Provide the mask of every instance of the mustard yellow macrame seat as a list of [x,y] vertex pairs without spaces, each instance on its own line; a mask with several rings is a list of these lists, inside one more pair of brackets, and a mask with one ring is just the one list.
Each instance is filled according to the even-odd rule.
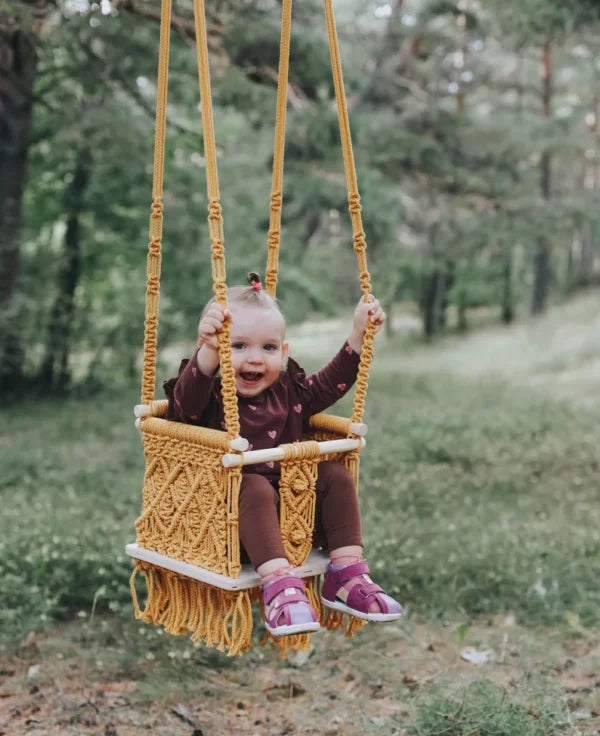
[[[253,622],[251,602],[260,598],[259,577],[248,568],[241,572],[237,503],[241,475],[238,467],[224,467],[223,458],[232,459],[229,436],[222,432],[165,420],[167,401],[151,404],[151,413],[138,423],[142,432],[146,464],[142,514],[136,523],[137,543],[126,548],[137,561],[131,582],[137,618],[162,626],[172,634],[191,634],[192,638],[237,654],[251,647]],[[280,499],[280,526],[287,557],[306,581],[307,591],[323,625],[328,628],[345,627],[350,634],[363,623],[356,618],[345,622],[342,616],[321,606],[319,577],[326,567],[327,557],[312,550],[315,503],[315,488],[319,460],[336,460],[344,464],[358,481],[358,451],[364,442],[359,439],[350,441],[358,446],[346,452],[321,454],[322,443],[346,444],[351,420],[320,413],[311,419],[311,440],[283,447],[280,451],[289,457],[281,462]],[[149,597],[144,612],[138,607],[134,584],[135,577],[140,570],[145,576]],[[308,643],[308,634],[278,639],[277,644],[283,648],[305,648]]]
[[[320,460],[334,460],[344,464],[353,474],[358,488],[358,453],[365,443],[366,427],[362,422],[375,329],[370,323],[364,336],[351,420],[324,414],[312,416],[310,436],[303,441],[267,450],[247,452],[248,442],[241,438],[228,322],[218,337],[225,432],[165,420],[168,401],[154,399],[155,384],[163,211],[163,185],[171,0],[162,0],[153,188],[147,268],[146,310],[141,404],[136,407],[136,424],[142,433],[146,463],[141,517],[136,522],[137,542],[126,546],[127,551],[136,561],[130,584],[136,616],[173,634],[185,634],[234,655],[252,647],[252,602],[260,599],[259,576],[250,569],[241,569],[238,526],[238,500],[243,465],[270,460],[281,462],[280,501],[280,529],[286,553],[297,574],[306,579],[307,593],[325,628],[345,627],[348,636],[366,622],[321,607],[320,576],[327,564],[326,554],[312,550],[315,507],[315,486]],[[211,96],[204,0],[194,0],[194,5],[208,200],[208,216],[214,296],[224,308],[227,300],[223,222],[219,194]],[[266,280],[267,291],[275,296],[281,221],[284,148],[292,0],[283,0],[281,41]],[[360,205],[332,1],[324,0],[354,245],[358,261],[360,286],[366,300],[371,291]],[[309,634],[274,639],[283,651],[308,647]],[[135,581],[140,572],[145,578],[147,590],[145,607],[139,607]]]

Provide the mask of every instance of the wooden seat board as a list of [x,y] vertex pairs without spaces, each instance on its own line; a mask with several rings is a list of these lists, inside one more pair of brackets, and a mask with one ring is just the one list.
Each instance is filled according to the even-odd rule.
[[[218,588],[233,591],[253,588],[261,586],[261,578],[249,564],[244,564],[239,576],[235,578],[225,576],[142,547],[135,543],[126,544],[125,551],[131,557],[206,583]],[[312,550],[305,564],[294,568],[295,574],[299,577],[304,578],[325,573],[329,562],[328,554],[320,550]]]

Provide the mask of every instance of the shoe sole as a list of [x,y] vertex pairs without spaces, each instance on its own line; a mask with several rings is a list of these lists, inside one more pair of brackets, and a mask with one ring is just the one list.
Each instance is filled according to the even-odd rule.
[[297,624],[293,625],[285,625],[271,628],[265,620],[265,626],[271,635],[276,636],[283,636],[301,633],[313,633],[319,630],[321,627],[318,622]]
[[322,597],[321,600],[326,607],[342,612],[360,619],[372,622],[382,622],[398,620],[402,617],[403,613],[390,613],[386,614],[382,613],[364,613],[355,609],[352,609],[343,603],[335,601],[330,601]]

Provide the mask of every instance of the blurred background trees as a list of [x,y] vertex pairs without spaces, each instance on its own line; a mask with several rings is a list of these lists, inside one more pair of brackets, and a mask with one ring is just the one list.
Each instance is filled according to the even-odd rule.
[[[373,283],[392,316],[399,308],[415,310],[429,339],[448,329],[466,330],[476,314],[510,323],[517,313],[542,313],[549,303],[598,282],[600,270],[599,146],[600,6],[593,0],[525,0],[517,5],[495,0],[337,0],[336,5]],[[136,378],[142,331],[148,213],[150,204],[159,0],[0,0],[0,388],[5,394],[34,388],[53,393]],[[316,312],[328,314],[355,302],[358,295],[322,7],[318,0],[303,0],[294,10],[285,177],[280,293],[290,321],[301,321]],[[280,5],[276,0],[208,0],[208,14],[215,113],[230,282],[240,282],[249,269],[261,270],[265,263],[278,54]],[[175,1],[169,95],[161,333],[161,344],[191,338],[198,313],[210,293],[203,150],[199,117],[191,0]]]

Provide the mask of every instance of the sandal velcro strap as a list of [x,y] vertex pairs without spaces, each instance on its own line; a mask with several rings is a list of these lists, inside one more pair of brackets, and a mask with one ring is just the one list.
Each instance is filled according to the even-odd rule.
[[271,607],[268,603],[264,605],[269,606],[269,617],[276,619],[280,616],[279,615],[289,604],[298,603],[308,604],[307,597],[303,594],[286,594],[283,600]]
[[365,599],[375,599],[379,605],[382,613],[387,613],[387,606],[384,599],[379,594],[384,593],[384,590],[375,583],[362,585],[358,584],[353,587],[348,596],[346,603],[350,608],[364,609],[364,603]]
[[353,578],[358,577],[364,574],[369,575],[369,569],[368,565],[364,560],[344,567],[339,570],[334,570],[329,567],[328,574],[335,583],[337,587],[341,587]]
[[[287,589],[293,588],[300,591],[301,599],[305,601],[304,586],[302,581],[294,576],[288,575],[277,579],[263,588],[263,602],[268,605],[278,594]],[[286,600],[291,602],[292,598],[291,594],[286,594]],[[299,594],[292,594],[297,596]]]

